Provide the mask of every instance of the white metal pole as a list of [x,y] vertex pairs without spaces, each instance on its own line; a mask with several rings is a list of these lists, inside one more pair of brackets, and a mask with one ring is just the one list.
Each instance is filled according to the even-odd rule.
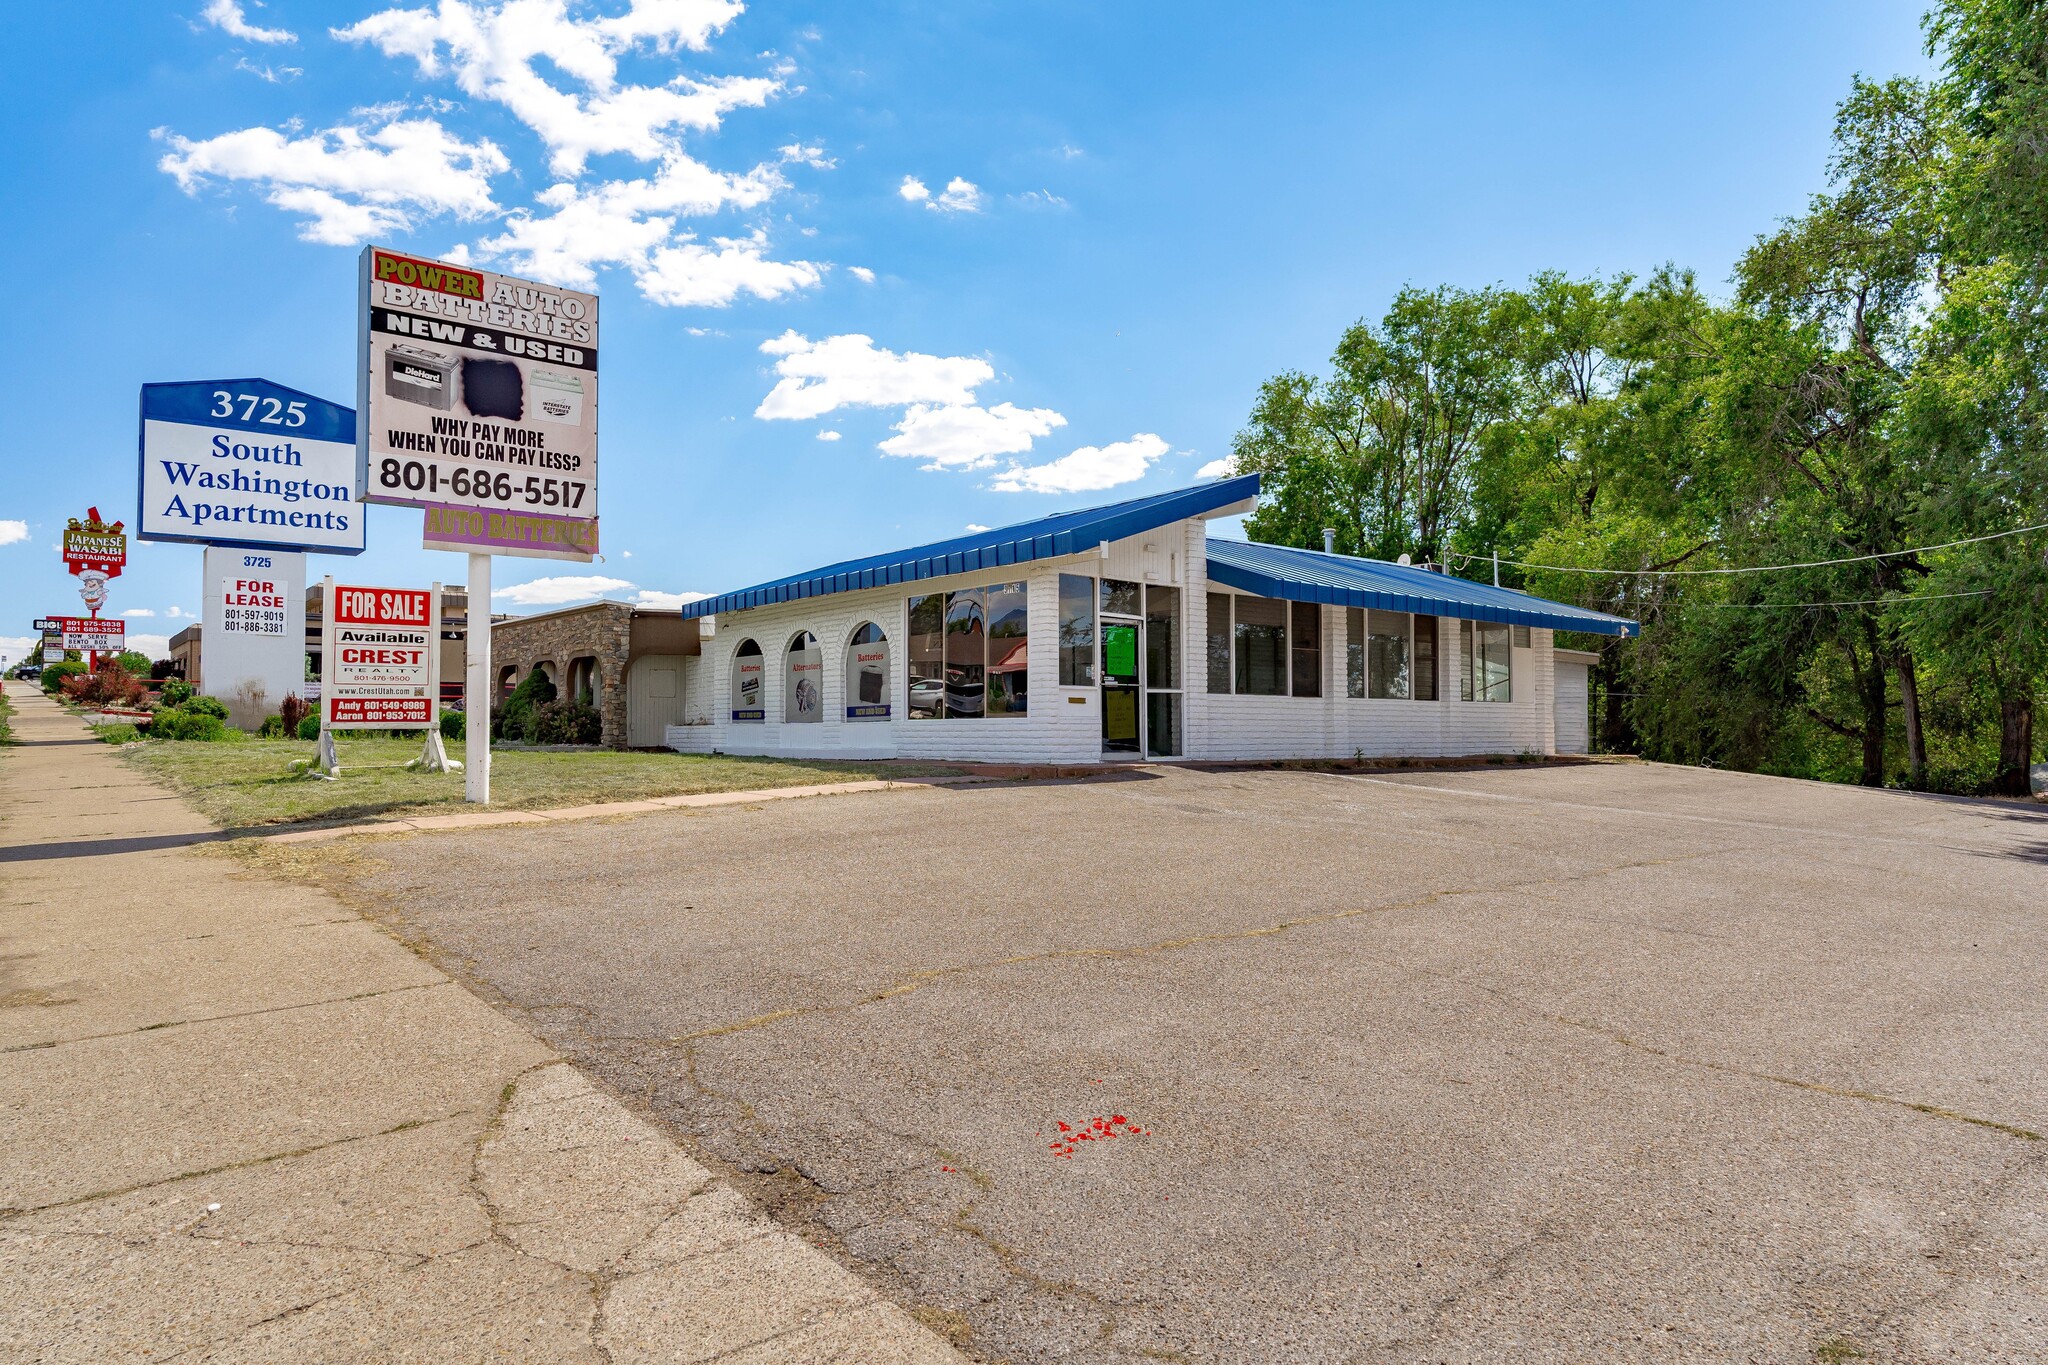
[[1499,559],[1497,547],[1492,550],[1493,564],[1493,586],[1499,587]]
[[492,570],[491,555],[471,552],[468,557],[468,602],[466,620],[465,759],[465,797],[468,802],[488,804],[490,800],[491,658],[491,630]]

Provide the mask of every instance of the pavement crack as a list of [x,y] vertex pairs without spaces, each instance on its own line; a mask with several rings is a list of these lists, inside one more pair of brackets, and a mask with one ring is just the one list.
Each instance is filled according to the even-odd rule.
[[387,995],[453,985],[451,980],[416,983],[354,993],[349,995],[183,1019],[167,1020],[131,1028],[12,1046],[0,1050],[0,1055],[98,1041],[197,1025],[209,1024],[361,1001]]

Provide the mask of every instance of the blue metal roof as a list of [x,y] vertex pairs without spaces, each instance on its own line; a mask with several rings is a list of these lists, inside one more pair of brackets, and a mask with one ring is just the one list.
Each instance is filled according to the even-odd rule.
[[1053,516],[926,545],[827,566],[793,576],[685,604],[680,611],[684,619],[731,612],[812,597],[971,572],[1089,551],[1100,543],[1125,538],[1250,499],[1259,491],[1259,475],[1247,474],[1189,488]]
[[1619,636],[1639,635],[1640,626],[1631,620],[1410,566],[1266,544],[1210,538],[1207,543],[1209,580],[1261,596]]

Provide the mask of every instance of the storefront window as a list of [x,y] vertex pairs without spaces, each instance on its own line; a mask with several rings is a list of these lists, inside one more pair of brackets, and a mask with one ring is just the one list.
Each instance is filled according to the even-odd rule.
[[1363,698],[1366,694],[1366,678],[1364,632],[1364,610],[1359,608],[1346,608],[1346,697]]
[[1028,695],[1028,631],[1027,584],[1020,582],[991,586],[985,590],[988,639],[986,714],[990,716],[1020,716],[1026,714]]
[[1414,616],[1413,664],[1414,698],[1421,701],[1434,701],[1438,699],[1437,680],[1437,654],[1438,620],[1435,616]]
[[845,670],[845,717],[849,720],[886,720],[890,715],[888,678],[889,672],[888,645],[886,635],[877,624],[868,621],[856,629],[847,648]]
[[1292,695],[1299,697],[1319,697],[1321,693],[1321,609],[1319,604],[1307,602],[1294,602],[1290,604],[1292,619]]
[[911,719],[941,718],[944,714],[945,673],[944,668],[944,597],[940,593],[909,598],[909,685],[908,714]]
[[758,643],[750,638],[741,641],[735,650],[731,675],[731,719],[736,722],[757,722],[765,719],[765,688],[764,658]]
[[1510,627],[1502,624],[1472,622],[1468,620],[1460,622],[1460,634],[1462,661],[1461,698],[1471,700],[1507,702],[1512,700]]
[[1232,687],[1231,649],[1232,618],[1231,613],[1232,595],[1222,593],[1208,593],[1206,597],[1206,635],[1207,691],[1213,694],[1229,694]]
[[1286,603],[1278,600],[1238,595],[1235,599],[1235,692],[1241,695],[1287,695],[1286,654]]
[[948,718],[978,718],[985,714],[986,627],[985,590],[967,589],[947,594],[945,612],[945,713]]
[[823,717],[822,693],[823,671],[822,655],[815,637],[809,631],[800,631],[791,639],[786,656],[785,673],[785,723],[819,723]]
[[1133,616],[1139,616],[1141,610],[1140,595],[1140,584],[1134,581],[1105,578],[1101,580],[1101,605],[1103,613]]
[[1178,689],[1181,685],[1180,676],[1181,596],[1179,588],[1150,585],[1145,588],[1146,623],[1145,640],[1146,664],[1145,680],[1147,688]]
[[1370,610],[1367,614],[1367,653],[1368,695],[1373,698],[1390,699],[1407,699],[1410,689],[1410,655],[1409,616],[1405,613]]
[[1059,685],[1073,687],[1092,687],[1095,681],[1095,600],[1096,586],[1093,577],[1060,574],[1059,581]]

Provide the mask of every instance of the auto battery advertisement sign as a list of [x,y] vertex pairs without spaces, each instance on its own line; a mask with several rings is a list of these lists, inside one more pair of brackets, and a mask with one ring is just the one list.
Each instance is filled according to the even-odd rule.
[[438,583],[430,591],[337,585],[329,577],[324,590],[321,711],[324,728],[424,729],[438,724],[440,593]]
[[[360,267],[359,492],[364,501],[423,507],[441,506],[590,521],[597,516],[598,300],[594,295],[371,247],[364,249]],[[488,546],[490,553],[520,555],[545,550],[561,558],[562,543],[512,540]]]
[[356,414],[350,409],[261,378],[146,384],[141,387],[139,539],[353,556],[365,550],[366,511],[357,501]]
[[125,648],[125,623],[117,619],[67,617],[54,618],[63,650],[118,652]]

